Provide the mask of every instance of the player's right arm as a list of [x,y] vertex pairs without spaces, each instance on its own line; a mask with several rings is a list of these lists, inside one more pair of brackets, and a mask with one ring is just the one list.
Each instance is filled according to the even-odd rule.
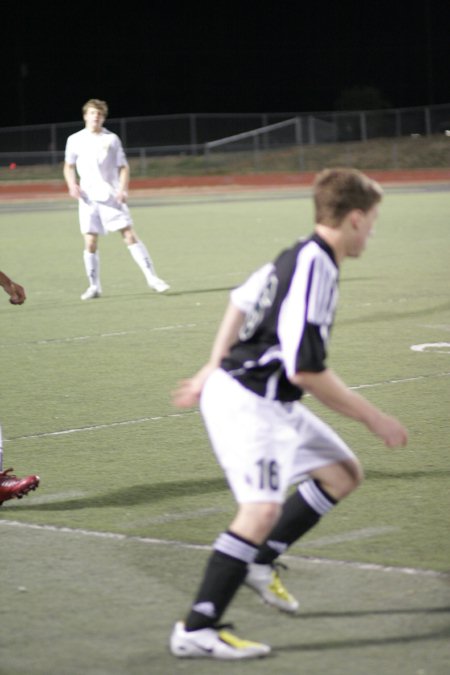
[[172,397],[173,403],[178,407],[192,407],[198,403],[204,385],[211,372],[218,368],[223,358],[228,355],[231,346],[238,341],[240,331],[246,319],[248,312],[255,304],[268,277],[274,266],[270,263],[265,265],[254,273],[240,286],[231,291],[231,298],[216,335],[208,362],[191,378],[180,382]]
[[195,406],[198,402],[204,385],[209,376],[220,364],[223,357],[227,355],[231,346],[237,341],[239,332],[245,318],[244,312],[237,307],[232,301],[230,301],[216,335],[208,362],[192,377],[179,383],[178,387],[173,393],[173,404],[183,408]]
[[299,372],[290,377],[291,381],[300,388],[308,392],[330,409],[338,413],[362,423],[374,434],[380,438],[389,447],[396,447],[406,445],[408,437],[407,431],[397,419],[386,414],[356,392],[349,389],[339,377],[330,369],[326,368],[320,372]]
[[63,173],[68,189],[69,193],[73,198],[78,199],[80,198],[80,188],[77,180],[76,169],[75,164],[70,164],[67,162],[64,163]]

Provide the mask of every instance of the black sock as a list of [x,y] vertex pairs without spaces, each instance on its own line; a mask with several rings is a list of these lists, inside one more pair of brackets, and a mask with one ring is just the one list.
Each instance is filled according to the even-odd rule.
[[185,624],[186,630],[191,631],[213,626],[220,618],[242,584],[246,576],[248,563],[252,562],[257,552],[257,547],[251,543],[230,532],[220,535],[214,546],[214,550],[210,557],[205,570],[202,582]]
[[254,562],[258,564],[270,564],[290,546],[318,523],[321,517],[336,504],[336,500],[326,493],[317,481],[308,480],[301,484],[298,488],[286,501],[283,506],[282,514],[265,542],[260,548]]

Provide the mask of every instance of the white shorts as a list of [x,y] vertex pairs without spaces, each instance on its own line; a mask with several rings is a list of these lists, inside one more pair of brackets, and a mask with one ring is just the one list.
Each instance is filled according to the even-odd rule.
[[133,225],[133,223],[128,206],[124,203],[120,203],[116,199],[112,198],[105,202],[97,202],[81,198],[79,201],[79,217],[80,229],[82,234],[91,234],[104,235],[108,233],[118,231]]
[[231,489],[238,503],[267,501],[280,503],[284,501],[288,487],[313,471],[324,466],[347,460],[356,460],[355,455],[338,435],[325,423],[299,402],[283,403],[262,398],[242,386],[221,368],[212,373],[205,384],[200,401],[201,412],[216,456],[225,473]]

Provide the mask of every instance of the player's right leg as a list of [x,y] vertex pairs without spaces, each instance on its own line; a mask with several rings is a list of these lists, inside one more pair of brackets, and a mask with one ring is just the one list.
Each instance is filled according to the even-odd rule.
[[83,261],[87,277],[89,281],[89,285],[87,289],[81,296],[81,300],[91,300],[101,297],[102,291],[100,277],[100,259],[98,249],[98,235],[104,233],[104,229],[101,223],[96,202],[87,202],[80,198],[79,203],[79,211],[80,229],[84,239]]
[[182,658],[210,658],[220,660],[233,660],[257,658],[263,657],[270,653],[270,647],[265,644],[242,639],[222,628],[209,627],[192,631],[187,631],[184,622],[176,622],[170,638],[170,648],[173,655]]
[[284,454],[279,457],[273,453],[272,425],[277,422],[273,417],[273,405],[244,388],[223,371],[219,369],[210,376],[202,392],[201,409],[215,453],[226,474],[228,482],[239,505],[238,513],[227,531],[222,533],[215,542],[201,585],[185,622],[176,624],[171,639],[171,651],[178,656],[206,656],[219,659],[255,658],[270,653],[268,645],[224,637],[218,624],[223,614],[247,576],[248,567],[254,560],[263,542],[279,517],[293,457],[289,448],[283,447]]
[[84,234],[85,244],[85,248],[83,252],[83,258],[86,274],[89,281],[89,285],[86,291],[81,296],[81,300],[89,300],[101,297],[100,268],[100,262],[97,244],[97,234],[89,233]]
[[[223,629],[219,622],[246,577],[248,565],[256,556],[258,549],[258,542],[254,542],[253,533],[259,532],[259,542],[264,539],[279,512],[279,506],[270,504],[244,504],[239,507],[238,514],[228,530],[220,535],[216,540],[197,594],[185,621],[176,623],[170,639],[170,647],[173,655],[184,658],[205,657],[222,660],[231,660],[255,658],[267,655],[270,651],[270,646],[241,639]],[[232,527],[240,527],[243,535],[232,531]],[[247,533],[244,527],[246,522],[251,523]],[[251,513],[244,514],[249,506]],[[274,515],[268,520],[269,512]]]

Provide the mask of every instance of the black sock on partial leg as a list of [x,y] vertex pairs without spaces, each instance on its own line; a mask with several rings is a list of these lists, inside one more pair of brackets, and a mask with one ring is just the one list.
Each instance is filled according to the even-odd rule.
[[260,548],[254,562],[258,564],[270,564],[302,536],[316,525],[324,514],[338,502],[326,493],[317,481],[309,480],[301,484],[291,496],[284,503],[280,518],[265,542]]
[[200,588],[185,623],[186,630],[191,631],[213,626],[220,618],[242,584],[245,579],[247,572],[248,563],[253,561],[258,549],[251,543],[230,532],[226,532],[219,536],[215,544],[214,549],[208,561]]

